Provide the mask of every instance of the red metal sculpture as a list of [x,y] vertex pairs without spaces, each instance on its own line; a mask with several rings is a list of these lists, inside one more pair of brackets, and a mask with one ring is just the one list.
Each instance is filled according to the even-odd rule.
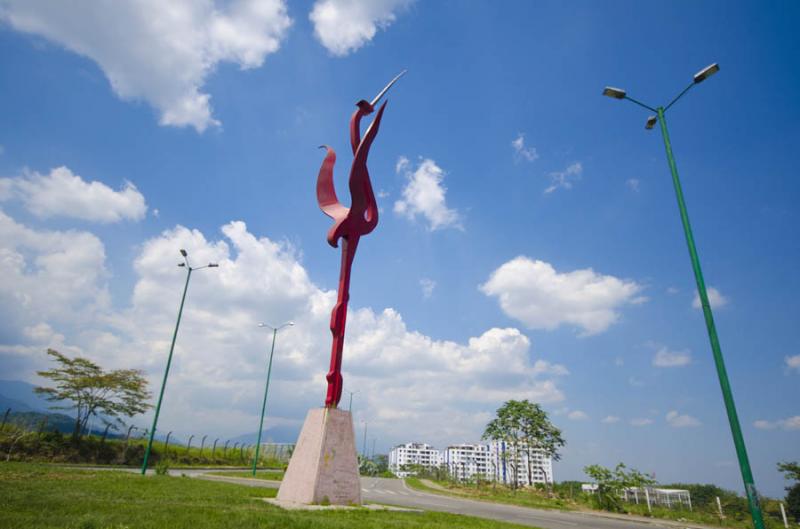
[[336,407],[340,401],[343,383],[341,369],[349,291],[351,268],[360,237],[370,233],[378,224],[378,211],[367,168],[367,158],[370,147],[378,131],[387,101],[383,102],[362,140],[360,132],[360,122],[363,117],[372,113],[376,104],[387,91],[406,71],[402,71],[370,102],[360,99],[350,121],[350,140],[354,156],[349,177],[349,186],[351,197],[351,207],[346,209],[338,200],[333,183],[333,169],[336,159],[335,151],[326,145],[321,147],[327,150],[317,179],[317,197],[320,208],[335,221],[327,236],[328,243],[336,249],[341,238],[342,254],[337,302],[332,312],[330,326],[333,337],[330,368],[326,376],[328,383],[325,407]]

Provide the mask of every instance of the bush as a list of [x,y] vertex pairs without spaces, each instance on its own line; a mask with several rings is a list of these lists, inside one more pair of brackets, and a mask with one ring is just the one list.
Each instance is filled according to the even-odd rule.
[[155,469],[155,471],[157,475],[167,475],[169,471],[169,462],[166,460],[161,460],[156,464]]
[[787,515],[794,518],[795,522],[800,522],[800,483],[796,484],[790,488],[785,500],[786,502],[786,507]]

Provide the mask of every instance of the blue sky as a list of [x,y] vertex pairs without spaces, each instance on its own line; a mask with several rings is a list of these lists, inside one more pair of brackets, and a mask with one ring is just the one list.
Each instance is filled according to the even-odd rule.
[[157,389],[182,285],[177,249],[184,246],[198,263],[217,259],[221,266],[193,277],[160,428],[231,436],[256,429],[267,338],[254,324],[295,320],[298,325],[280,334],[267,424],[297,427],[309,407],[323,404],[329,344],[327,322],[338,274],[339,254],[324,242],[330,220],[317,209],[314,190],[324,142],[340,154],[334,174],[340,197],[347,197],[347,122],[357,100],[371,98],[399,70],[410,71],[393,89],[368,165],[382,213],[376,231],[362,240],[356,257],[344,364],[346,390],[359,390],[353,401],[357,429],[365,419],[380,451],[410,439],[445,444],[478,439],[494,410],[508,397],[542,401],[569,440],[555,478],[581,479],[583,465],[624,461],[665,481],[702,481],[742,489],[701,312],[693,307],[694,283],[659,133],[645,130],[646,110],[600,96],[604,85],[618,86],[651,105],[666,104],[703,66],[719,61],[721,73],[695,88],[668,113],[671,136],[707,281],[721,296],[715,315],[758,486],[771,496],[783,493],[775,462],[797,458],[800,441],[799,237],[797,159],[800,80],[796,26],[800,10],[795,3],[488,2],[319,0],[315,2],[177,2],[169,13],[157,2],[122,2],[112,11],[90,2],[75,10],[56,3],[1,0],[0,5],[0,239],[2,255],[0,350],[3,378],[35,381],[47,346],[91,357],[104,365],[143,368]]

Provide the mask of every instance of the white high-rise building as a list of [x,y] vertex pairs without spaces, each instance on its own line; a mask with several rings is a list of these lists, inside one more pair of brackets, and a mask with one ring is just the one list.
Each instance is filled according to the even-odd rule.
[[414,473],[407,470],[410,465],[418,465],[430,469],[440,466],[442,463],[442,455],[440,451],[425,443],[412,443],[414,442],[396,446],[390,451],[389,458],[389,470],[399,477],[404,478]]
[[471,444],[463,443],[456,445],[451,445],[444,452],[444,464],[447,466],[449,474],[459,481],[466,481],[477,477],[481,479],[491,480],[493,475],[493,468],[490,464],[491,460],[491,454],[488,446],[481,444]]
[[553,483],[552,459],[537,448],[527,449],[527,445],[521,443],[515,448],[503,441],[491,441],[488,445],[463,443],[449,446],[446,450],[440,451],[425,443],[408,443],[394,447],[389,454],[389,470],[399,477],[403,478],[413,474],[409,467],[417,465],[430,470],[444,465],[452,477],[459,481],[467,481],[478,477],[510,485],[516,481],[518,486],[530,486],[538,483],[542,484]]
[[505,484],[512,484],[516,480],[517,486],[528,486],[538,483],[544,484],[553,482],[552,458],[544,454],[541,449],[534,448],[528,449],[527,445],[520,443],[516,448],[503,441],[492,441],[488,446],[490,453],[490,465],[496,480]]

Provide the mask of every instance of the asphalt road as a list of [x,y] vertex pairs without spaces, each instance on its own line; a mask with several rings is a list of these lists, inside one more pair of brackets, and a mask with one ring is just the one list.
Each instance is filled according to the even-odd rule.
[[[394,479],[362,477],[362,495],[363,501],[419,509],[452,513],[510,522],[549,529],[573,529],[580,528],[603,529],[648,529],[685,527],[689,526],[667,521],[653,521],[624,517],[615,517],[596,514],[537,509],[465,499],[423,492],[408,488],[402,480]],[[230,482],[251,486],[277,488],[280,482],[243,478],[206,476],[202,470],[176,470],[171,472],[175,474],[183,473],[193,477]]]
[[[656,529],[657,524],[635,520],[611,518],[592,514],[527,508],[510,505],[464,499],[418,491],[408,488],[401,479],[362,478],[362,492],[365,500],[373,502],[474,516],[540,527],[546,529],[571,529],[582,528],[605,529]],[[675,527],[666,524],[662,527]]]

